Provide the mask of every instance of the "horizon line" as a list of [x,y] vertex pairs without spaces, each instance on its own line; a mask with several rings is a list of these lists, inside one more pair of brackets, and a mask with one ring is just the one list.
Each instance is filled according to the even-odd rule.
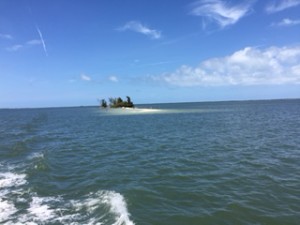
[[[240,102],[259,101],[273,101],[292,100],[300,100],[300,97],[295,97],[297,98],[272,98],[252,99],[238,99],[218,100],[213,100],[193,101],[188,101],[170,102],[166,102],[146,103],[139,103],[135,104],[136,106],[141,105],[149,105],[168,104],[175,104],[194,103],[208,103],[227,102]],[[99,105],[76,105],[72,106],[52,106],[32,107],[10,107],[0,108],[0,110],[13,110],[32,109],[49,109],[68,108],[82,108],[95,107],[99,107]]]

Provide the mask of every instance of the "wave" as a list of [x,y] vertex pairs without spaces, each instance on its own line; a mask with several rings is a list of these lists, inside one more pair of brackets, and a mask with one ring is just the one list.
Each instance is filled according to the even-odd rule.
[[129,214],[128,212],[126,203],[123,196],[121,194],[114,192],[108,192],[104,195],[104,199],[106,203],[110,206],[111,210],[116,216],[116,223],[115,221],[114,225],[120,225],[124,224],[129,225],[134,225],[134,224],[129,218]]
[[126,202],[124,198],[121,194],[114,191],[109,191],[101,190],[96,192],[92,192],[84,196],[79,196],[75,199],[68,196],[40,196],[34,192],[30,192],[25,174],[18,174],[11,172],[7,172],[3,173],[0,173],[0,223],[5,225],[18,224],[28,224],[28,225],[53,223],[66,224],[78,224],[102,225],[106,224],[115,225],[134,225],[134,222],[130,220],[130,215],[128,211]]
[[[129,218],[130,215],[127,209],[127,205],[123,196],[119,193],[112,191],[98,191],[98,192],[87,195],[84,200],[71,201],[71,207],[74,207],[75,211],[81,211],[81,212],[86,210],[89,214],[93,214],[99,210],[106,211],[106,213],[101,215],[98,219],[106,224],[119,225],[135,225]],[[93,217],[88,224],[98,224],[94,222],[95,217]]]

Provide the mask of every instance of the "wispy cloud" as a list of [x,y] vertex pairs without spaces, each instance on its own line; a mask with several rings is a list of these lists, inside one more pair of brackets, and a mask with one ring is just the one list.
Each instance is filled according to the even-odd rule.
[[28,41],[24,44],[16,44],[12,46],[6,48],[7,51],[14,52],[24,49],[30,48],[37,45],[42,45],[42,41],[40,40],[35,39]]
[[17,44],[6,48],[7,51],[11,52],[15,52],[21,50],[24,46],[20,44]]
[[293,20],[288,18],[284,18],[283,20],[277,23],[273,23],[272,26],[291,26],[300,25],[300,20]]
[[12,36],[8,34],[4,34],[0,33],[0,38],[3,39],[11,40],[14,38]]
[[91,77],[85,74],[81,74],[80,76],[81,80],[86,81],[91,81],[92,80]]
[[48,56],[48,54],[46,46],[42,33],[37,25],[36,24],[36,29],[39,35],[40,39],[41,42],[46,56]]
[[153,29],[151,29],[146,26],[142,24],[138,21],[129,21],[122,27],[117,29],[117,30],[122,31],[126,31],[128,30],[143,34],[153,39],[160,39],[162,36],[160,31]]
[[265,84],[269,85],[276,84],[300,84],[300,68],[299,64],[300,60],[300,46],[293,47],[272,47],[265,49],[260,49],[252,47],[247,47],[236,52],[229,56],[218,58],[214,58],[201,62],[198,67],[193,67],[185,65],[182,66],[172,73],[166,73],[159,76],[152,76],[151,79],[158,82],[166,83],[170,85],[186,87],[191,86],[211,86],[234,85],[260,85]]
[[[43,38],[43,36],[38,26],[36,26],[36,29],[39,35],[40,39],[33,39],[28,41],[23,44],[16,44],[12,46],[6,48],[7,51],[14,52],[18,51],[22,49],[30,48],[37,45],[42,45],[46,56],[48,56],[48,54],[45,42]],[[12,39],[14,38],[10,35],[6,34],[0,34],[0,38],[5,39]]]
[[266,11],[269,13],[275,13],[292,7],[296,7],[296,6],[300,5],[300,0],[276,0],[278,1],[274,1],[271,3],[266,7]]
[[29,45],[33,46],[34,45],[41,45],[42,43],[42,41],[37,39],[32,39],[34,40],[27,41],[26,44]]
[[237,4],[239,5],[230,5],[226,2],[219,0],[203,0],[201,1],[197,1],[193,3],[189,6],[191,7],[190,13],[191,15],[203,17],[203,26],[206,27],[206,23],[212,21],[216,23],[222,28],[232,25],[236,23],[249,12],[254,1],[249,1],[242,3]]
[[109,79],[109,80],[113,82],[118,82],[120,80],[115,76],[111,76],[107,78]]

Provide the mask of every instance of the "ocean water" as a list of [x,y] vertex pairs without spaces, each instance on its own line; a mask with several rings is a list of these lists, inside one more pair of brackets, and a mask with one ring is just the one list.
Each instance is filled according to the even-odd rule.
[[272,101],[254,101],[141,105],[135,110],[125,109],[103,110],[96,107],[30,109],[0,109],[0,224],[91,224],[114,225],[187,225],[216,224],[262,224],[267,225],[300,224],[300,100],[274,100]]

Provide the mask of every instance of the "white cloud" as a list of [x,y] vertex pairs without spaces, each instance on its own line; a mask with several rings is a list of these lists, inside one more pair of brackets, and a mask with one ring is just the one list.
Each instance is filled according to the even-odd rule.
[[272,26],[291,26],[300,25],[300,20],[293,20],[288,18],[284,18],[283,20],[277,23],[273,23]]
[[25,43],[28,45],[41,45],[42,43],[42,41],[40,40],[35,39],[31,40]]
[[108,79],[113,82],[118,82],[120,80],[115,76],[110,76]]
[[17,44],[6,48],[7,51],[14,52],[18,51],[22,49],[30,48],[36,45],[41,45],[42,43],[42,41],[40,40],[34,39],[29,41],[28,41],[24,44]]
[[265,49],[261,49],[250,47],[245,48],[225,57],[209,59],[200,63],[199,67],[193,67],[185,65],[182,66],[173,73],[166,73],[159,76],[152,76],[151,78],[156,81],[163,82],[171,85],[187,87],[190,86],[212,86],[235,85],[242,85],[283,84],[300,84],[300,68],[299,64],[300,60],[300,46],[294,47],[272,47]]
[[121,31],[125,31],[129,30],[143,34],[150,37],[150,38],[155,39],[160,39],[162,37],[161,32],[153,29],[151,29],[146,26],[142,24],[138,21],[129,21],[122,27],[117,30]]
[[253,1],[249,1],[242,4],[229,6],[227,3],[220,0],[204,0],[202,1],[197,1],[192,4],[191,5],[192,10],[191,8],[190,14],[196,16],[200,16],[208,20],[209,21],[213,21],[217,23],[221,28],[223,28],[227,26],[232,25],[236,23],[249,12]]
[[1,34],[0,32],[0,37],[1,39],[5,39],[10,40],[14,38],[10,35],[8,34]]
[[292,7],[296,7],[296,6],[300,5],[300,0],[276,0],[278,1],[274,1],[266,7],[266,11],[269,13],[275,13]]
[[81,76],[81,80],[86,81],[91,81],[92,80],[91,77],[88,76],[84,74],[81,74],[80,78]]
[[17,44],[10,47],[7,47],[6,50],[12,52],[18,51],[24,47],[24,46],[20,44]]

